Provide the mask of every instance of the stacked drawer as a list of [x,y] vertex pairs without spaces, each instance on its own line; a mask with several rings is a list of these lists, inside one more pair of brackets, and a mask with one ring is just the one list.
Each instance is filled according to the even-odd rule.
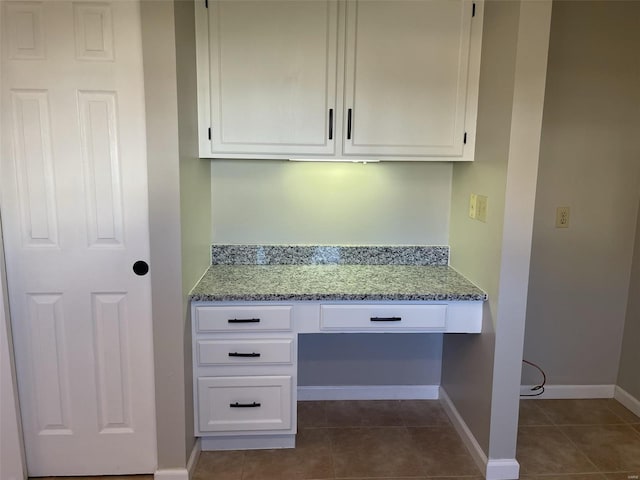
[[215,306],[195,304],[193,308],[194,352],[194,396],[196,412],[196,436],[274,435],[293,434],[297,431],[294,410],[296,403],[296,368],[297,356],[296,339],[292,329],[292,307],[288,305],[250,306]]

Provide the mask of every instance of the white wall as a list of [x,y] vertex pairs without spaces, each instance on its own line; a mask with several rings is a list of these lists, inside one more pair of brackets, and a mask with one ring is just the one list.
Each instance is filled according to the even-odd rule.
[[[313,163],[265,161],[214,160],[211,165],[213,243],[228,244],[437,245],[448,245],[452,165],[448,163],[425,163],[399,162],[359,164],[347,163]],[[331,385],[436,385],[440,384],[442,335],[393,336],[333,335],[304,335],[299,344],[299,384],[312,386]]]
[[[554,1],[535,218],[525,344],[525,358],[540,364],[547,373],[548,383],[565,385],[616,384],[629,286],[640,186],[640,43],[640,2],[614,1]],[[569,229],[555,229],[555,207],[571,206]],[[525,368],[524,385],[538,381],[536,372]]]
[[312,163],[256,160],[252,161],[212,161],[212,192],[213,244],[272,244],[427,245],[447,245],[448,241],[451,177],[451,163],[388,162],[363,164],[343,163]]

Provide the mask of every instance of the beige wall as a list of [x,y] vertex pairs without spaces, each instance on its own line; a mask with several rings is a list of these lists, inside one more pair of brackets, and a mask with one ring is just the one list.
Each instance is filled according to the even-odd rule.
[[441,379],[442,339],[443,335],[430,333],[422,334],[325,334],[299,334],[298,341],[298,384],[302,386],[371,385],[426,385],[439,386]]
[[188,312],[188,294],[210,263],[210,233],[211,227],[210,196],[210,162],[197,157],[197,119],[194,20],[194,3],[188,0],[165,2],[146,0],[142,3],[143,40],[149,183],[152,302],[154,330],[158,464],[160,469],[185,467],[194,444],[191,348],[191,333]]
[[[509,144],[512,111],[514,70],[520,6],[519,2],[497,2],[487,1],[485,5],[476,144],[476,159],[474,163],[455,165],[453,173],[450,242],[452,252],[451,265],[487,292],[490,300],[485,303],[482,335],[447,336],[444,341],[443,356],[442,385],[469,427],[485,453],[489,452],[493,363],[495,344],[495,326],[499,286],[499,271]],[[488,215],[487,224],[468,218],[469,196],[471,192],[488,196]]]
[[640,339],[640,223],[640,208],[636,224],[636,231],[634,252],[630,285],[629,290],[627,310],[619,372],[617,384],[627,392],[640,401],[640,376],[639,372],[640,360],[640,348],[638,348],[638,339]]
[[194,3],[188,0],[165,2],[145,0],[142,5],[143,40],[149,185],[152,303],[154,330],[158,469],[184,468],[194,445],[191,346],[191,333],[188,312],[188,294],[210,263],[210,162],[197,157],[197,119],[194,20]]
[[[442,385],[489,459],[514,460],[518,419],[518,397],[527,294],[529,261],[544,89],[551,2],[485,2],[485,13],[476,153],[476,161],[472,164],[454,166],[453,177],[451,228],[452,265],[488,292],[483,333],[479,335],[445,336],[443,362]],[[468,218],[468,202],[470,193],[486,195],[489,200],[487,223]]]
[[[640,184],[640,64],[637,53],[640,46],[640,2],[614,1],[554,1],[536,209],[525,342],[525,358],[540,364],[547,374],[549,384],[616,384],[627,302]],[[556,206],[571,206],[570,226],[567,230],[554,227]],[[522,383],[529,384],[538,381],[537,372],[525,369]],[[631,301],[630,312],[632,318],[634,305]]]
[[451,163],[413,163],[409,162],[356,164],[350,163],[315,163],[259,160],[251,161],[231,161],[212,161],[212,191],[213,243],[286,244],[360,244],[405,245],[410,244],[447,245],[450,205]]
[[179,151],[180,157],[179,169],[180,179],[180,214],[182,249],[182,292],[184,328],[185,429],[185,443],[187,459],[192,449],[195,441],[192,428],[194,419],[192,369],[192,342],[188,294],[210,264],[211,200],[210,159],[198,159],[196,76],[194,13],[194,2],[187,0],[176,0],[174,4],[176,47]]

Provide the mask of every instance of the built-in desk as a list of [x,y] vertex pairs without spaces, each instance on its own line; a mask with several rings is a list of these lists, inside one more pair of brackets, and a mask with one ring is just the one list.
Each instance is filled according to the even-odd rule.
[[[297,386],[297,335],[304,333],[389,333],[479,333],[482,325],[482,307],[486,294],[446,264],[448,257],[448,247],[235,247],[224,249],[224,255],[213,253],[214,263],[191,293],[195,416],[195,435],[202,437],[202,450],[291,447],[295,446]],[[310,258],[317,264],[300,263]],[[362,261],[378,261],[373,266]],[[446,256],[436,249],[446,249]]]

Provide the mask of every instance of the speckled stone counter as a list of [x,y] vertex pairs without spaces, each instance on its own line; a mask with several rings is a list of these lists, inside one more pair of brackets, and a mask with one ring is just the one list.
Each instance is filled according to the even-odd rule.
[[213,264],[192,291],[190,297],[194,301],[484,301],[487,297],[485,293],[446,264],[448,260],[448,247],[370,247],[214,246],[212,250]]
[[359,300],[380,301],[455,301],[486,300],[486,294],[449,266],[373,265],[212,265],[191,293],[191,300],[198,301],[355,301]]
[[447,266],[449,262],[449,246],[311,246],[289,245],[213,245],[211,251],[212,265],[325,265],[329,264],[344,265],[420,265]]

